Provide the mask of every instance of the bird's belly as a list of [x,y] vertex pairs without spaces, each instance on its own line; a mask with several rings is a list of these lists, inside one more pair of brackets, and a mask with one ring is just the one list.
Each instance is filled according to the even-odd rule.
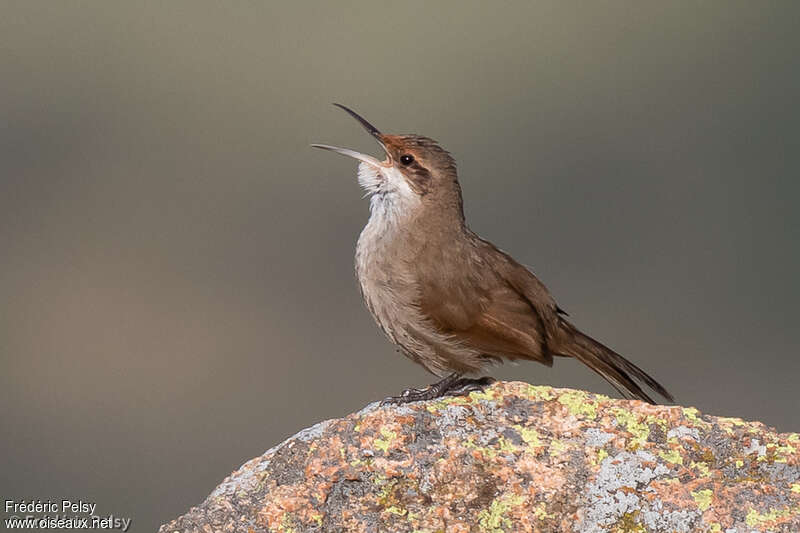
[[356,256],[356,273],[365,305],[380,328],[391,341],[399,347],[402,353],[431,372],[440,376],[454,371],[463,373],[477,371],[485,363],[479,354],[466,347],[451,335],[439,331],[419,310],[419,289],[410,272],[403,270],[398,261],[385,261],[383,257],[376,257],[359,245]]
[[409,283],[393,278],[384,271],[374,265],[356,269],[363,301],[378,325],[391,341],[407,351],[415,351],[413,344],[408,342],[411,332],[420,329],[423,325],[413,297],[414,289]]

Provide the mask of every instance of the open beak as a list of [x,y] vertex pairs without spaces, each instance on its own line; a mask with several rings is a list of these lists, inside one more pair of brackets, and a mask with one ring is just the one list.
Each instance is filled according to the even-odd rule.
[[[376,167],[385,166],[390,161],[390,157],[386,162],[382,162],[371,156],[357,152],[353,150],[322,144],[311,144],[311,147],[332,151],[358,160]],[[379,130],[362,117],[352,110],[345,106],[334,102],[334,105],[342,109],[354,118],[377,140],[388,156],[388,152],[384,144],[381,139],[381,134]]]

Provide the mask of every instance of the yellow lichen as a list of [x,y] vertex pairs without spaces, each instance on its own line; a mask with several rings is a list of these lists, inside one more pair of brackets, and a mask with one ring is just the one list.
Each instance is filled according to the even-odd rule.
[[659,452],[659,456],[665,460],[673,464],[683,464],[683,458],[677,450],[671,449],[671,450]]
[[569,391],[561,394],[558,398],[558,402],[565,406],[572,415],[576,417],[580,415],[591,419],[595,419],[597,415],[596,409],[596,405],[593,400],[590,400],[587,394],[582,391]]
[[520,504],[523,500],[523,496],[513,495],[507,495],[503,497],[494,499],[491,503],[488,509],[481,510],[478,516],[478,522],[482,531],[489,533],[503,533],[511,527],[511,520],[504,515],[509,512],[511,508]]
[[737,426],[741,426],[746,424],[746,422],[740,418],[734,417],[718,417],[719,420],[728,422],[732,424]]
[[526,390],[528,396],[535,400],[549,401],[553,399],[553,390],[551,387],[543,386],[528,385],[527,392]]
[[795,454],[797,450],[791,445],[784,446],[779,446],[775,448],[775,462],[785,463],[788,462],[789,456]]
[[279,530],[284,533],[297,533],[294,527],[296,524],[294,518],[288,513],[286,513],[281,517],[281,521],[279,525]]
[[632,446],[634,449],[644,444],[649,436],[650,430],[649,426],[640,419],[640,415],[634,412],[620,408],[612,408],[611,411],[614,415],[618,423],[624,427],[627,431],[633,435]]
[[497,456],[497,452],[495,449],[487,447],[482,447],[475,444],[473,436],[470,436],[467,441],[463,441],[462,445],[467,448],[479,451],[489,458],[494,458]]
[[[385,511],[398,516],[405,516],[408,511],[400,505],[396,495],[396,489],[402,489],[401,481],[396,478],[392,478],[383,484],[380,489],[377,496],[378,503]],[[387,480],[386,476],[378,475],[375,482],[380,483]]]
[[611,531],[614,533],[647,533],[646,528],[638,522],[638,511],[624,513],[617,522],[612,527]]
[[589,457],[589,461],[594,467],[600,464],[608,457],[608,453],[604,448],[600,448],[595,455],[591,453],[591,452],[587,450]]
[[541,502],[533,508],[533,516],[539,520],[543,520],[554,517],[555,515],[546,513],[546,506],[545,502]]
[[426,410],[434,414],[445,407],[453,405],[469,405],[473,403],[477,400],[496,400],[500,395],[494,387],[490,386],[481,391],[473,391],[467,396],[448,396],[435,401],[429,402],[426,406]]
[[386,429],[388,428],[381,428],[380,432],[383,438],[374,438],[373,444],[375,448],[384,452],[384,454],[388,453],[391,443],[397,436],[396,432]]
[[711,504],[713,494],[712,490],[708,489],[705,489],[697,491],[692,491],[691,493],[700,510],[703,511],[707,510]]
[[[494,392],[490,398],[487,392],[480,393],[478,392],[474,392],[467,396],[450,396],[426,403],[426,410],[434,415],[440,410],[452,405],[469,405],[473,403],[473,399],[495,399]],[[472,396],[474,395],[482,395],[480,396]]]
[[[742,426],[747,423],[740,418],[730,417],[717,417],[718,423],[729,424],[735,426]],[[695,411],[696,413],[696,408]]]
[[608,456],[608,452],[604,449],[601,448],[598,452],[597,455],[597,460],[598,464],[603,462]]
[[489,387],[481,391],[474,391],[469,394],[469,397],[474,400],[493,400],[497,399],[497,394],[495,390]]
[[791,492],[792,492],[800,494],[800,483],[795,483],[791,485]]
[[517,430],[524,442],[530,447],[538,447],[542,445],[538,432],[532,428],[523,427],[519,425],[514,425],[513,428]]
[[598,402],[605,402],[610,401],[613,399],[612,398],[606,395],[597,393],[593,393],[594,399]]
[[708,476],[710,472],[708,465],[704,462],[698,462],[692,461],[690,465],[691,468],[696,468],[702,476]]
[[748,526],[753,527],[769,522],[775,521],[790,515],[791,510],[787,508],[782,510],[772,509],[763,514],[758,512],[754,509],[751,509],[748,513],[745,521]]
[[498,446],[501,452],[508,453],[513,453],[518,450],[515,446],[504,437],[500,437],[498,441]]
[[549,455],[552,457],[559,455],[569,447],[565,443],[558,439],[552,439],[550,443],[549,451]]
[[689,407],[682,409],[684,416],[688,419],[695,425],[704,428],[709,428],[709,423],[704,421],[699,418],[699,410],[693,407]]

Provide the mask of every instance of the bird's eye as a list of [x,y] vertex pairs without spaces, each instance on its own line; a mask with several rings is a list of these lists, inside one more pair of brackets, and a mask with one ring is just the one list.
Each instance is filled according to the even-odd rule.
[[400,162],[404,165],[409,165],[414,161],[414,157],[413,156],[408,154],[405,154],[400,157]]

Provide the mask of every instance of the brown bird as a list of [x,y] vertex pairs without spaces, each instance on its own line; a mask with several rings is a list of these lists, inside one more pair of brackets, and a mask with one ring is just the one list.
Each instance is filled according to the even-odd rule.
[[567,318],[542,282],[522,265],[468,228],[463,212],[461,189],[453,157],[433,140],[416,134],[398,135],[384,134],[348,107],[334,104],[350,114],[376,139],[387,155],[384,161],[347,149],[317,144],[311,145],[360,160],[357,179],[370,198],[370,217],[358,240],[355,259],[356,273],[365,304],[384,333],[408,357],[442,379],[424,389],[410,389],[385,401],[402,403],[479,390],[493,379],[464,377],[480,373],[489,365],[506,360],[533,360],[552,367],[554,357],[574,357],[602,376],[623,396],[655,403],[636,380],[672,401],[672,395],[644,371],[614,351],[579,331]]

